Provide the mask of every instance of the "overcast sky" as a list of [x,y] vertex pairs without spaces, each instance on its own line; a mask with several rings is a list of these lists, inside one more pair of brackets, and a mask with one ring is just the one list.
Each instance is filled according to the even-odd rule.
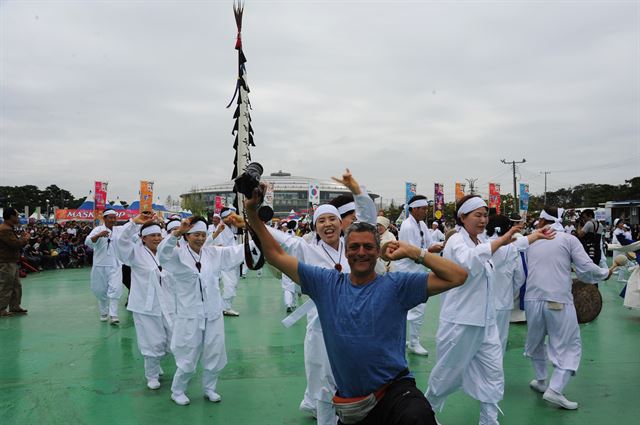
[[[248,0],[246,5],[243,32],[256,145],[251,154],[269,173],[281,169],[293,174],[326,179],[349,167],[360,182],[385,198],[403,199],[405,180],[418,183],[418,191],[433,198],[433,182],[443,182],[447,200],[453,199],[454,182],[473,177],[484,194],[490,181],[501,183],[503,192],[512,191],[511,169],[499,160],[526,160],[517,173],[535,195],[544,192],[542,171],[549,171],[549,190],[588,182],[618,184],[640,174],[640,3],[636,1],[266,1]],[[151,179],[161,199],[230,179],[233,166],[233,109],[224,109],[233,94],[237,72],[236,32],[231,1],[0,1],[0,185],[59,185],[79,197],[88,193],[95,179],[109,181],[109,199],[136,199],[140,179]]]

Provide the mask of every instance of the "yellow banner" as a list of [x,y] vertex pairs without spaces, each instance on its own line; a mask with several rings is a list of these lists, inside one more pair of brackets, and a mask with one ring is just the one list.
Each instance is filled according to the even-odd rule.
[[462,183],[456,182],[455,185],[455,198],[456,202],[465,196],[464,191],[465,184],[464,186]]
[[147,211],[153,211],[153,181],[140,181],[140,207],[139,212]]

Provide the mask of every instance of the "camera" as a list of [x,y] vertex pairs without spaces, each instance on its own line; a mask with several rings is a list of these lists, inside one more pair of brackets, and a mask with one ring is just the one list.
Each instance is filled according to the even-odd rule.
[[[234,180],[234,192],[242,193],[246,198],[252,198],[254,189],[259,187],[261,177],[263,173],[263,167],[258,162],[253,162],[249,164],[244,172]],[[261,205],[258,210],[258,217],[264,222],[268,222],[273,218],[274,212],[272,208],[267,205]],[[260,203],[263,203],[264,199],[264,193],[260,192]]]
[[252,162],[247,167],[245,171],[239,176],[235,178],[233,191],[241,193],[248,198],[252,198],[253,190],[259,186],[260,181],[263,171],[263,167],[258,162]]

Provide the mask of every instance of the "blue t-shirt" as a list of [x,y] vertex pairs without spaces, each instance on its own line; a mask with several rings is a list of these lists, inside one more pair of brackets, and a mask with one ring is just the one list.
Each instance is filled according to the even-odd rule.
[[370,394],[391,381],[408,367],[405,355],[407,310],[427,301],[427,273],[387,273],[364,285],[353,285],[348,275],[335,270],[311,266],[300,262],[298,268],[302,292],[310,296],[317,307],[330,362],[340,397],[356,397]]

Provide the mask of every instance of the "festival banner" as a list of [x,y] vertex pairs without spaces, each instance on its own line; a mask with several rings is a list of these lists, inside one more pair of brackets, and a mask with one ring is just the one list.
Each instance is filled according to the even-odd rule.
[[408,204],[410,199],[417,194],[417,183],[405,182],[405,206],[404,210],[405,212],[405,216],[408,217]]
[[440,183],[434,183],[434,218],[439,220],[443,217],[444,211],[444,185]]
[[103,211],[105,209],[107,196],[107,182],[100,182],[96,181],[94,188],[94,223],[96,226],[99,225],[99,220],[101,220]]
[[274,192],[275,186],[274,182],[266,182],[267,187],[264,196],[264,204],[272,208],[273,210],[274,196]]
[[153,211],[153,181],[140,181],[140,211],[144,212],[145,211]]
[[496,183],[489,183],[489,209],[496,209],[496,214],[500,214],[500,205],[501,201],[500,196],[500,184]]
[[458,201],[465,196],[464,190],[465,192],[465,184],[459,183],[461,182],[456,182],[455,185],[455,199],[456,203]]
[[214,213],[219,214],[220,214],[223,204],[222,197],[220,196],[215,196],[215,202],[214,209]]
[[[55,212],[55,218],[56,222],[75,221],[82,221],[93,222],[95,216],[93,210],[67,209],[57,209]],[[116,216],[118,221],[126,221],[138,215],[139,211],[137,210],[116,210]]]
[[525,212],[528,211],[529,201],[529,185],[525,183],[520,183],[520,201],[519,199],[520,208],[519,208],[521,212]]
[[312,205],[316,205],[320,203],[320,194],[318,184],[311,183],[309,184],[308,195],[308,202],[312,204]]

